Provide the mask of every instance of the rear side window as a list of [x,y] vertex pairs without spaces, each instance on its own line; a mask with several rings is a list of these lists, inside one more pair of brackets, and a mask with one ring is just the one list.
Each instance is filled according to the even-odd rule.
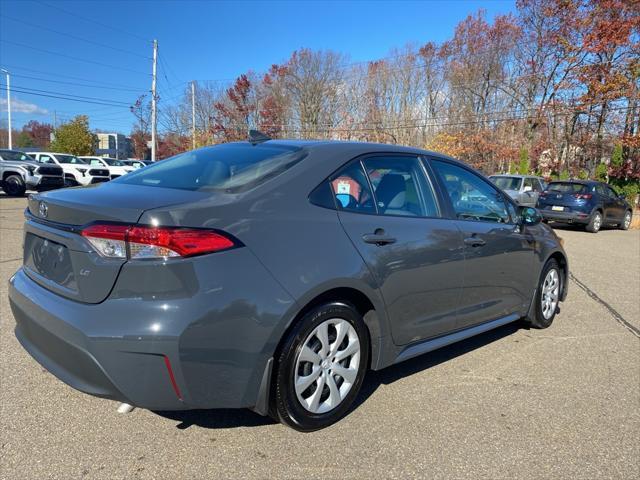
[[578,193],[586,193],[588,189],[586,185],[577,183],[563,182],[551,182],[546,189],[549,191],[554,191],[562,193],[571,193],[569,194]]
[[371,183],[379,214],[407,216],[435,217],[439,215],[434,193],[423,172],[422,165],[418,157],[404,156],[373,156],[362,161]]
[[298,147],[269,144],[226,144],[187,152],[153,164],[114,180],[119,183],[189,190],[220,190],[230,193],[237,193],[254,188],[277,176],[300,161],[306,156],[306,152]]
[[350,211],[358,213],[376,213],[374,202],[367,178],[360,162],[352,162],[330,179],[331,188],[335,197],[337,207],[341,210]]

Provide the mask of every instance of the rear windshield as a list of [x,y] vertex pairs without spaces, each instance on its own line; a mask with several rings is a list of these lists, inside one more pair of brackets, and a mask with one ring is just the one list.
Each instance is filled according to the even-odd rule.
[[32,162],[36,160],[27,154],[17,151],[6,150],[2,150],[0,153],[0,158],[9,161],[30,161]]
[[564,193],[584,193],[587,189],[586,185],[578,183],[562,182],[551,182],[547,187],[547,191],[554,191]]
[[120,183],[190,190],[221,190],[231,193],[241,192],[255,187],[278,175],[301,160],[306,155],[303,150],[297,147],[263,144],[253,146],[248,144],[223,144],[180,154],[163,161],[158,162],[119,178],[113,181]]
[[516,177],[491,177],[492,182],[503,190],[519,190],[521,182],[522,182],[522,178]]

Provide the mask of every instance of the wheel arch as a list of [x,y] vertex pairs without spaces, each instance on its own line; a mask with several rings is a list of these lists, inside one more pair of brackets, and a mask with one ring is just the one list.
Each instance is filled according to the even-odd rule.
[[556,260],[562,271],[563,279],[562,286],[562,290],[560,298],[562,302],[566,299],[568,287],[569,275],[568,259],[564,253],[560,251],[555,251],[550,254],[545,263],[552,259]]

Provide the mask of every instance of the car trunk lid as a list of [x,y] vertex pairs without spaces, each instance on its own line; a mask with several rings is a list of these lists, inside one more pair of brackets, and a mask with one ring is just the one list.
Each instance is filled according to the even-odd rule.
[[136,224],[145,210],[186,202],[192,202],[207,197],[205,193],[129,185],[103,184],[95,187],[66,189],[30,196],[25,228],[23,261],[25,272],[40,285],[62,296],[86,303],[98,303],[107,298],[126,259],[106,258],[98,254],[80,233],[84,225],[100,221]]

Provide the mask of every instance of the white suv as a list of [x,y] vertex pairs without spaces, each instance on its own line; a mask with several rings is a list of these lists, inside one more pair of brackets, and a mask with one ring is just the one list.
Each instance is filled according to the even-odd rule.
[[110,171],[104,167],[100,168],[92,167],[76,156],[68,154],[49,152],[28,152],[28,154],[35,158],[40,163],[59,165],[63,169],[66,186],[75,186],[79,185],[84,186],[97,183],[106,182],[110,180]]
[[94,156],[80,156],[79,158],[83,160],[90,165],[102,168],[103,167],[108,169],[110,173],[110,178],[114,179],[133,171],[135,168],[124,163],[119,160],[111,158]]

